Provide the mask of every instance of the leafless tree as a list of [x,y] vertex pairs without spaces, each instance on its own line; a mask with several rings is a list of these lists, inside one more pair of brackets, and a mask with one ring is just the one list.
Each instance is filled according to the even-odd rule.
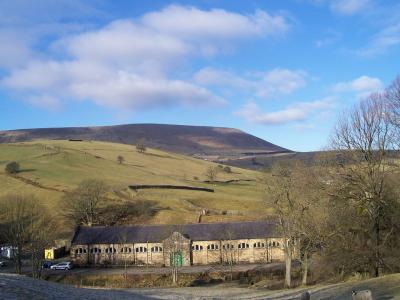
[[103,203],[105,199],[105,195],[108,190],[107,185],[102,181],[92,179],[88,179],[81,182],[77,188],[69,192],[67,192],[63,199],[63,205],[64,205],[67,217],[68,217],[77,224],[81,224],[90,226],[98,221],[99,214],[100,208]]
[[395,142],[398,149],[400,145],[400,77],[399,75],[385,91],[384,96],[385,103],[387,104],[389,108],[389,112],[390,120],[392,124],[394,127],[396,135],[395,138]]
[[217,178],[219,171],[220,173],[220,168],[212,166],[209,166],[206,170],[204,174],[209,181],[214,182]]
[[383,242],[381,235],[382,222],[385,217],[384,208],[387,204],[387,182],[388,176],[393,170],[388,153],[393,147],[394,131],[390,108],[381,94],[373,94],[358,104],[339,120],[332,137],[332,148],[340,153],[341,159],[344,163],[339,161],[336,172],[341,180],[337,190],[347,191],[341,196],[358,207],[359,211],[368,217],[372,226],[369,232],[373,232],[372,240],[371,259],[374,263],[374,276],[380,276],[381,256],[380,250]]
[[230,273],[230,279],[232,282],[233,278],[233,266],[235,263],[235,244],[233,243],[234,237],[234,233],[231,229],[227,228],[224,233],[225,239],[221,241],[221,254],[223,254],[223,258],[226,260],[221,262],[226,263],[227,263],[229,267]]
[[125,159],[124,158],[122,155],[118,155],[117,158],[118,163],[121,164],[123,163]]
[[136,144],[136,149],[139,153],[143,153],[146,152],[147,148],[146,146],[145,139],[141,138]]
[[291,287],[291,273],[292,259],[295,249],[294,241],[298,238],[298,232],[296,226],[296,216],[298,207],[295,202],[293,172],[289,164],[280,164],[274,166],[271,173],[273,177],[267,181],[267,190],[268,194],[267,203],[273,208],[278,220],[278,227],[277,229],[283,238],[283,245],[285,257],[285,287]]
[[[183,226],[166,226],[165,229],[166,233],[170,237],[163,241],[163,251],[165,256],[166,254],[166,259],[169,259],[171,271],[172,281],[175,286],[178,283],[180,268],[181,267],[179,259],[183,256],[185,252],[185,248],[189,247],[188,241],[182,235],[183,230]],[[189,249],[186,249],[187,252]]]
[[51,221],[45,209],[39,204],[37,199],[31,195],[13,194],[9,194],[1,198],[0,214],[3,225],[3,230],[2,234],[7,242],[15,250],[11,252],[15,263],[17,273],[21,275],[22,269],[22,259],[24,252],[30,252],[31,256],[32,270],[33,277],[40,277],[40,271],[44,253],[44,248],[50,244],[51,231],[55,229],[51,225]]

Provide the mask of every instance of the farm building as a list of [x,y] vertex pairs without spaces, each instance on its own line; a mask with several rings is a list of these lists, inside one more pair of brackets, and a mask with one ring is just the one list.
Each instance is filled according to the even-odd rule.
[[168,266],[172,264],[184,266],[203,264],[212,264],[236,262],[265,262],[280,261],[284,260],[283,240],[276,232],[276,226],[274,222],[258,221],[254,222],[214,223],[187,224],[183,225],[143,225],[121,226],[83,226],[77,227],[71,246],[71,259],[75,265],[153,265]]

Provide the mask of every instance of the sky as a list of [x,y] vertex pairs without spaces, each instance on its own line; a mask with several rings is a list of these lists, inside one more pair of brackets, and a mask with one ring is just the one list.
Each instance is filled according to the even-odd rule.
[[328,145],[330,134],[339,115],[371,93],[380,92],[400,74],[400,3],[396,0],[296,0],[277,1],[233,0],[162,1],[104,0],[0,0],[0,130],[52,127],[95,126],[135,123],[151,123],[217,126],[237,128],[276,144],[297,151],[311,151],[323,149]]

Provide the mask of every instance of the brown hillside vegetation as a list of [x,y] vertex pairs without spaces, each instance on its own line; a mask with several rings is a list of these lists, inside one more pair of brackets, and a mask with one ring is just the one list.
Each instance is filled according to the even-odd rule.
[[259,138],[236,129],[219,127],[197,126],[175,125],[151,124],[131,124],[127,125],[88,127],[54,128],[30,129],[26,129],[6,131],[0,131],[0,143],[31,141],[40,139],[53,140],[93,140],[136,145],[142,140],[146,146],[157,149],[215,160],[228,158],[232,160],[241,159],[254,156],[254,153],[259,154],[268,155],[271,153],[290,153],[291,151],[268,142]]

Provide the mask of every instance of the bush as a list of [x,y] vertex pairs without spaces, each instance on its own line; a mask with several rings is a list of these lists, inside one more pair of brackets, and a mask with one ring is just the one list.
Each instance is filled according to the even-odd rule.
[[14,161],[15,162],[11,162],[6,165],[5,169],[6,173],[11,174],[15,174],[19,172],[20,170],[20,165],[18,163]]
[[232,173],[232,171],[230,167],[229,166],[225,166],[223,170],[224,170],[225,173]]

